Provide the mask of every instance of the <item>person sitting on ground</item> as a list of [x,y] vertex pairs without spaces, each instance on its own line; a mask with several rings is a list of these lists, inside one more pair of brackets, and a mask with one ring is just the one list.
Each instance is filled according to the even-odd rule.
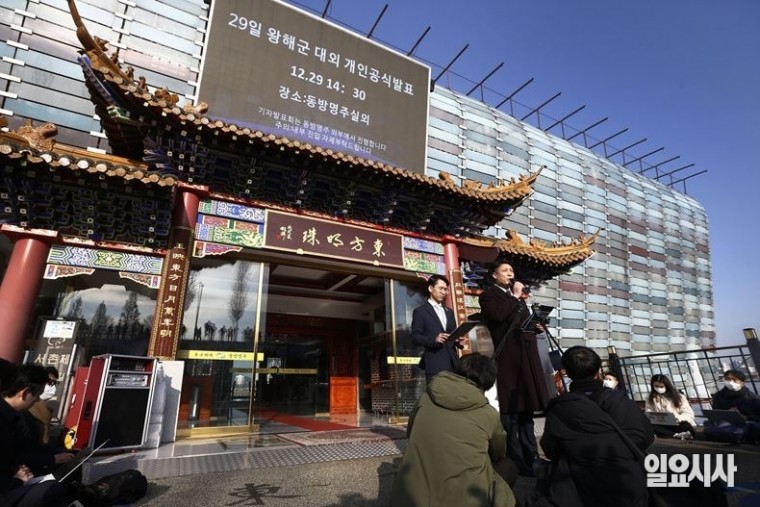
[[438,506],[443,507],[514,507],[516,503],[511,487],[517,479],[517,467],[506,455],[506,435],[497,412],[488,402],[484,394],[494,383],[496,378],[496,365],[491,359],[479,354],[471,354],[463,358],[455,373],[443,371],[430,382],[407,423],[408,444],[394,482],[389,506],[398,507]]
[[0,505],[20,507],[56,507],[66,505],[64,488],[56,481],[46,481],[31,485],[24,485],[35,476],[21,460],[17,448],[17,421],[19,412],[26,410],[39,399],[47,380],[47,372],[39,365],[23,365],[18,367],[4,360],[0,361]]
[[[712,408],[719,410],[735,410],[742,414],[748,421],[740,428],[732,428],[738,432],[743,431],[743,440],[753,443],[760,443],[760,397],[745,385],[746,377],[745,373],[739,370],[732,369],[724,372],[724,387],[712,396]],[[726,428],[731,423],[721,423],[722,429],[718,429],[717,426],[705,423],[705,438],[711,440],[725,440],[720,436],[725,434]]]
[[694,428],[696,424],[693,410],[686,396],[677,391],[667,376],[660,374],[654,374],[650,380],[651,390],[645,405],[645,412],[656,413],[668,412],[673,414],[678,424],[677,426],[653,425],[656,436],[693,439],[695,432]]
[[54,416],[53,410],[49,403],[57,395],[57,386],[59,382],[59,370],[53,366],[46,366],[45,369],[48,375],[48,381],[42,394],[39,401],[30,407],[28,413],[36,419],[34,422],[42,444],[48,444],[50,441],[51,424]]
[[557,507],[606,507],[613,504],[617,507],[646,507],[648,501],[647,482],[644,468],[631,446],[643,452],[654,440],[653,430],[642,410],[620,390],[604,389],[601,377],[601,359],[591,348],[575,345],[566,350],[562,358],[562,364],[571,382],[569,390],[552,400],[547,408],[544,433],[541,439],[541,445],[551,462],[545,475],[540,473],[539,492]]
[[55,396],[58,376],[57,369],[49,366],[44,368],[47,374],[48,378],[45,388],[38,401],[27,410],[21,411],[17,420],[17,433],[18,437],[17,448],[21,459],[36,477],[50,473],[60,464],[67,462],[73,458],[74,454],[66,450],[62,442],[49,442],[49,434],[50,422],[52,418],[52,410],[47,406],[47,401]]

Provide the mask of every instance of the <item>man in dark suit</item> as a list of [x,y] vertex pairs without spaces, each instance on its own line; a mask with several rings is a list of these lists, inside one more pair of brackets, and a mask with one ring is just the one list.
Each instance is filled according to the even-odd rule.
[[441,275],[432,275],[428,280],[427,288],[429,295],[428,301],[414,310],[411,327],[411,340],[416,345],[423,346],[425,350],[420,365],[426,371],[426,378],[429,383],[435,375],[442,371],[454,371],[459,365],[460,361],[456,348],[461,346],[459,341],[447,341],[448,336],[457,327],[453,310],[443,305],[449,288],[449,282],[447,278]]
[[523,330],[522,325],[528,318],[530,313],[524,300],[523,283],[514,280],[514,272],[510,264],[505,261],[497,261],[491,271],[492,285],[481,294],[479,299],[482,317],[494,343],[494,358],[498,366],[497,391],[502,422],[507,433],[508,443],[508,455],[517,465],[521,475],[533,475],[533,464],[538,454],[534,429],[533,412],[545,409],[549,400],[549,396],[533,330]]

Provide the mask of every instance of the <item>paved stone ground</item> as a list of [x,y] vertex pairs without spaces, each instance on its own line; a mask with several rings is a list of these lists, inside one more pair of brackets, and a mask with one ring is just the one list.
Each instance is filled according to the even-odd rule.
[[[227,506],[245,507],[252,506],[293,507],[387,507],[390,492],[400,456],[357,459],[334,462],[278,467],[199,475],[155,479],[150,482],[148,494],[135,505],[156,507]],[[535,486],[533,479],[519,478],[515,493],[525,495]]]
[[[399,455],[287,466],[273,467],[172,477],[150,480],[148,495],[134,505],[158,507],[233,506],[239,507],[258,506],[283,507],[388,507],[388,498],[400,457]],[[659,441],[651,451],[683,454],[702,453],[734,453],[737,465],[736,486],[728,495],[730,507],[760,507],[760,452],[756,446],[734,446],[701,442]],[[516,497],[521,500],[530,494],[535,485],[534,479],[520,477],[515,488]]]

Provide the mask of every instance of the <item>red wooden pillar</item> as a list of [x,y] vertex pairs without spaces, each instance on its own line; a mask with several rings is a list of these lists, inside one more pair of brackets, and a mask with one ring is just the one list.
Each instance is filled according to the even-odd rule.
[[466,320],[466,311],[464,297],[464,286],[462,273],[460,268],[458,248],[456,243],[450,242],[444,244],[444,258],[446,274],[449,279],[451,284],[446,303],[452,307],[455,313],[457,319],[457,323],[460,324]]
[[173,216],[173,227],[169,252],[164,261],[162,269],[162,280],[159,292],[148,351],[149,356],[171,359],[175,357],[181,330],[185,295],[187,288],[195,229],[200,200],[208,195],[209,187],[178,183],[178,197]]
[[35,229],[26,229],[6,224],[0,228],[0,232],[10,237],[15,241],[6,271],[0,287],[0,346],[0,357],[15,362],[21,361],[26,344],[28,324],[33,314],[51,244],[58,236],[58,232]]

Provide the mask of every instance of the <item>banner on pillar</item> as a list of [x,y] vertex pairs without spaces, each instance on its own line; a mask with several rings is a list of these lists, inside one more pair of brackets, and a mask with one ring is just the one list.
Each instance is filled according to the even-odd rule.
[[174,358],[181,324],[181,318],[187,280],[187,272],[189,268],[189,261],[184,240],[176,242],[166,258],[159,295],[156,314],[154,318],[154,328],[148,353],[151,356],[166,358]]

